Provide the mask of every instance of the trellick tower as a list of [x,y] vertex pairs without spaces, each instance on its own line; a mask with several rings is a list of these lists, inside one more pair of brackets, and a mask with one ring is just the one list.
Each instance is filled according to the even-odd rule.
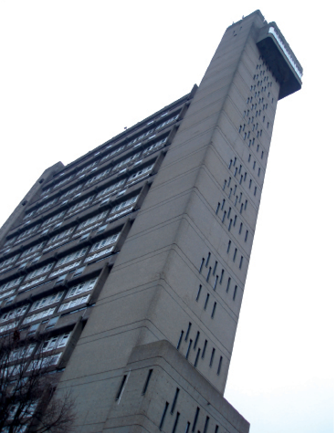
[[[47,293],[59,293],[59,305],[51,312],[50,326],[41,322],[40,332],[60,333],[61,329],[70,329],[71,339],[66,351],[57,359],[60,376],[59,391],[70,388],[75,399],[77,431],[84,432],[248,432],[249,423],[223,398],[243,294],[262,190],[275,114],[278,100],[300,89],[302,68],[275,23],[266,23],[260,12],[256,11],[228,28],[199,86],[186,96],[66,167],[58,164],[47,171],[41,184],[37,182],[28,195],[23,210],[19,207],[4,226],[2,236],[7,241],[2,251],[3,262],[13,257],[29,271],[25,279],[20,281],[13,302],[5,306],[5,314],[13,309],[17,300],[20,307],[31,294],[36,301]],[[42,244],[43,253],[29,263],[23,262],[13,246],[20,244],[30,230]],[[81,301],[64,302],[77,286],[71,281],[90,282],[91,297],[83,300],[80,315],[76,316]],[[38,223],[33,213],[49,203],[55,208]],[[27,306],[18,325],[26,333],[33,332],[22,325],[34,322]],[[0,283],[13,288],[16,275],[12,270]],[[50,247],[50,232],[45,233],[45,221],[51,220],[53,235]],[[39,243],[21,244],[21,253]],[[77,192],[82,185],[86,189],[79,199]],[[71,185],[65,190],[60,175]],[[69,316],[78,317],[71,328]],[[66,238],[67,243],[55,242],[58,238]],[[158,150],[154,160],[148,155]],[[46,274],[41,281],[31,279]],[[32,219],[24,223],[27,214]]]

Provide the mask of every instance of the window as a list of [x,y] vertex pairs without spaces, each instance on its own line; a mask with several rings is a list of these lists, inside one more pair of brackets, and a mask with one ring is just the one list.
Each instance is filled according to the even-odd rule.
[[91,178],[85,183],[85,187],[86,187],[98,181],[99,181],[110,173],[111,169],[112,168],[109,168],[97,174]]
[[11,265],[19,258],[20,254],[16,254],[16,255],[9,258],[0,263],[0,269],[5,267],[11,264]]
[[210,359],[210,363],[209,366],[212,367],[215,354],[215,348],[213,348],[212,351]]
[[42,308],[52,304],[60,301],[64,292],[62,291],[47,297],[45,297],[33,303],[30,311],[34,311]]
[[70,207],[68,211],[68,215],[73,213],[81,208],[86,207],[84,206],[88,204],[93,200],[94,196],[95,195],[92,195],[86,198],[87,199],[82,200]]
[[211,318],[214,318],[215,313],[217,304],[217,302],[214,302],[212,311],[211,316]]
[[149,369],[149,370],[144,386],[142,393],[142,395],[145,395],[151,378],[153,371],[153,369]]
[[235,300],[237,292],[238,287],[237,286],[236,284],[235,286],[233,296],[233,302]]
[[112,208],[111,213],[113,213],[123,209],[131,205],[137,201],[138,195],[133,197],[132,197],[118,204]]
[[82,297],[74,299],[74,300],[61,304],[58,311],[63,311],[77,306],[83,304],[87,303],[89,299],[90,295],[91,294],[89,294]]
[[120,187],[125,183],[126,179],[123,179],[119,181],[115,183],[114,183],[106,188],[105,188],[98,193],[96,197],[98,199],[102,197],[107,194],[109,194],[116,190],[116,189]]
[[90,250],[90,253],[96,251],[105,247],[111,244],[116,242],[120,234],[121,233],[117,233],[112,235],[93,244],[93,245]]
[[46,273],[51,270],[54,264],[55,263],[50,263],[46,265],[37,269],[29,273],[26,277],[25,281],[29,280],[33,278],[42,274]]
[[220,358],[217,370],[217,375],[220,375],[222,364],[223,358],[221,355]]
[[84,282],[82,282],[69,289],[67,295],[66,293],[65,299],[71,298],[71,297],[79,295],[79,294],[87,292],[93,290],[94,287],[98,279],[99,278],[95,278]]
[[68,236],[73,232],[75,227],[72,227],[59,233],[54,236],[49,240],[47,245],[48,245],[52,244],[57,241],[67,237]]
[[185,341],[189,340],[188,339],[192,324],[193,323],[189,322],[188,327],[185,338]]
[[104,211],[104,212],[98,214],[86,220],[79,224],[77,230],[79,230],[104,218],[108,213],[108,211]]
[[24,324],[32,322],[49,316],[53,314],[56,308],[55,307],[44,310],[42,312],[38,313],[28,316],[24,319],[22,323]]
[[49,351],[57,349],[63,347],[65,347],[69,340],[69,338],[71,334],[70,332],[56,336],[53,337],[47,340],[43,343],[42,350],[43,353]]
[[55,268],[56,268],[63,265],[82,257],[83,256],[85,255],[88,249],[87,247],[86,247],[69,254],[57,261]]
[[199,300],[202,287],[202,285],[199,285],[199,288],[197,293],[196,300],[197,302]]
[[0,323],[8,321],[15,318],[20,317],[27,311],[29,306],[27,305],[20,307],[9,311],[3,314],[0,318]]
[[169,402],[166,401],[165,406],[160,422],[159,426],[159,430],[163,430],[162,429],[164,422],[167,411],[169,406]]
[[63,211],[59,213],[55,215],[54,215],[46,220],[42,223],[41,228],[45,228],[47,226],[51,224],[57,220],[63,217],[66,213],[66,211]]
[[53,355],[36,360],[32,361],[29,366],[27,370],[28,371],[35,369],[37,370],[41,368],[44,368],[52,366],[57,365],[62,354],[63,353],[58,353],[60,354]]

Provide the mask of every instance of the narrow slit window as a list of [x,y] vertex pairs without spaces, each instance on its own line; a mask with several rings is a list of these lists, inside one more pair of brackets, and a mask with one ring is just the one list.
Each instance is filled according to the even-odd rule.
[[219,201],[217,205],[216,212],[215,212],[217,215],[220,208],[220,203]]
[[198,330],[196,336],[194,343],[194,345],[193,349],[195,350],[197,346],[200,335],[200,333]]
[[237,288],[237,284],[234,289],[233,298],[233,302],[235,300],[237,292],[238,286]]
[[174,424],[172,431],[172,433],[176,433],[176,431],[179,419],[180,414],[181,413],[177,412]]
[[189,322],[185,338],[185,341],[187,341],[189,336],[192,324],[193,323]]
[[207,416],[206,419],[203,431],[203,433],[207,433],[208,428],[210,419],[211,418]]
[[257,192],[257,186],[255,186],[254,191],[254,196],[256,196]]
[[210,294],[207,294],[204,306],[204,310],[206,310],[210,296]]
[[189,422],[187,422],[186,428],[184,433],[189,433],[191,423]]
[[226,211],[224,211],[222,221],[223,224],[226,216]]
[[179,350],[182,340],[184,333],[183,329],[180,334],[180,335],[177,345],[176,349]]
[[142,393],[142,395],[145,395],[146,392],[152,375],[153,371],[153,369],[149,369],[149,370],[144,386]]
[[235,226],[237,221],[237,215],[235,215],[233,223],[233,226]]
[[227,249],[227,253],[229,253],[231,245],[231,241],[229,240]]
[[248,236],[248,230],[246,230],[245,237],[245,242],[247,242]]
[[200,409],[201,408],[197,407],[194,419],[192,430],[192,432],[194,432],[196,428],[198,418],[200,410]]
[[217,304],[217,302],[214,302],[212,311],[211,318],[214,318],[215,313]]
[[202,287],[202,285],[199,285],[199,288],[197,293],[196,300],[197,302],[199,300]]
[[243,268],[242,267],[243,261],[243,256],[241,256],[239,265],[239,269]]
[[212,269],[210,265],[208,272],[206,280],[208,283],[211,273],[211,271]]
[[243,224],[241,221],[239,228],[239,234],[243,233],[242,232]]
[[190,339],[189,342],[188,347],[187,349],[185,358],[188,359],[190,352],[192,344],[192,339]]
[[216,275],[214,284],[213,289],[215,291],[217,286],[218,280],[219,279],[218,275]]
[[220,375],[222,364],[223,358],[224,357],[220,356],[219,362],[217,370],[217,375]]
[[231,279],[229,276],[227,283],[226,292],[230,291],[229,290],[230,285],[231,281]]
[[173,401],[171,408],[171,409],[170,413],[173,414],[176,406],[179,393],[179,388],[176,388],[176,389]]
[[199,270],[199,273],[201,273],[205,260],[203,257],[201,263]]
[[204,359],[207,345],[207,340],[205,340],[202,353],[202,359]]
[[222,269],[219,283],[222,284],[223,279],[224,275],[224,269]]
[[215,431],[214,433],[219,433],[219,426],[217,425],[216,424]]
[[215,348],[213,348],[212,351],[210,359],[210,363],[209,366],[212,367],[215,354]]
[[231,211],[231,207],[230,206],[228,212],[227,216],[229,219]]
[[128,375],[124,375],[120,386],[116,396],[116,399],[114,400],[118,401],[119,400],[121,396],[126,382],[127,376]]
[[230,231],[232,224],[232,219],[230,219],[228,227],[228,231]]
[[238,252],[237,248],[235,248],[233,258],[233,262],[235,262],[237,254],[237,250]]
[[168,410],[169,404],[170,403],[166,401],[164,410],[162,414],[161,420],[159,426],[159,430],[163,430],[162,429],[164,422],[166,414]]
[[198,367],[197,366],[200,354],[201,349],[199,348],[198,348],[195,360],[194,367]]
[[205,265],[207,267],[209,263],[211,255],[211,254],[209,251]]
[[215,265],[214,266],[212,274],[213,272],[213,275],[215,275],[218,263],[218,261],[215,261]]
[[221,210],[223,210],[225,202],[225,199],[222,200]]
[[244,210],[248,209],[247,208],[248,202],[248,200],[245,200]]

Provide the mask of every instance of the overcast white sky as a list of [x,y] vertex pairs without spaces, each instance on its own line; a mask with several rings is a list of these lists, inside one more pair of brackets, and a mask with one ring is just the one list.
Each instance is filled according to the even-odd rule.
[[60,160],[66,164],[190,91],[193,85],[199,83],[227,26],[259,8],[267,20],[276,22],[304,68],[303,89],[279,102],[261,207],[225,398],[251,423],[251,433],[313,432],[326,433],[333,430],[333,309],[332,246],[333,242],[332,165],[333,155],[333,52],[329,4],[321,1],[316,4],[283,0],[276,2],[245,0],[226,2],[219,0],[169,0],[87,1],[83,0],[33,1],[0,0],[0,147],[0,189],[1,195],[0,226],[44,170]]

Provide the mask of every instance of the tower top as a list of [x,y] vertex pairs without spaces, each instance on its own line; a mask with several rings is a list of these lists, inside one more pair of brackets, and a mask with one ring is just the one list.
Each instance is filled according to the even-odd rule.
[[275,77],[280,84],[279,100],[298,90],[301,89],[303,69],[275,22],[271,22],[260,29],[256,43],[262,56],[270,68]]
[[280,85],[280,89],[278,99],[281,99],[301,89],[302,81],[303,69],[289,45],[275,22],[267,23],[263,15],[260,10],[256,10],[241,20],[233,24],[228,28],[240,26],[246,20],[252,20],[255,40],[257,46],[263,58]]

